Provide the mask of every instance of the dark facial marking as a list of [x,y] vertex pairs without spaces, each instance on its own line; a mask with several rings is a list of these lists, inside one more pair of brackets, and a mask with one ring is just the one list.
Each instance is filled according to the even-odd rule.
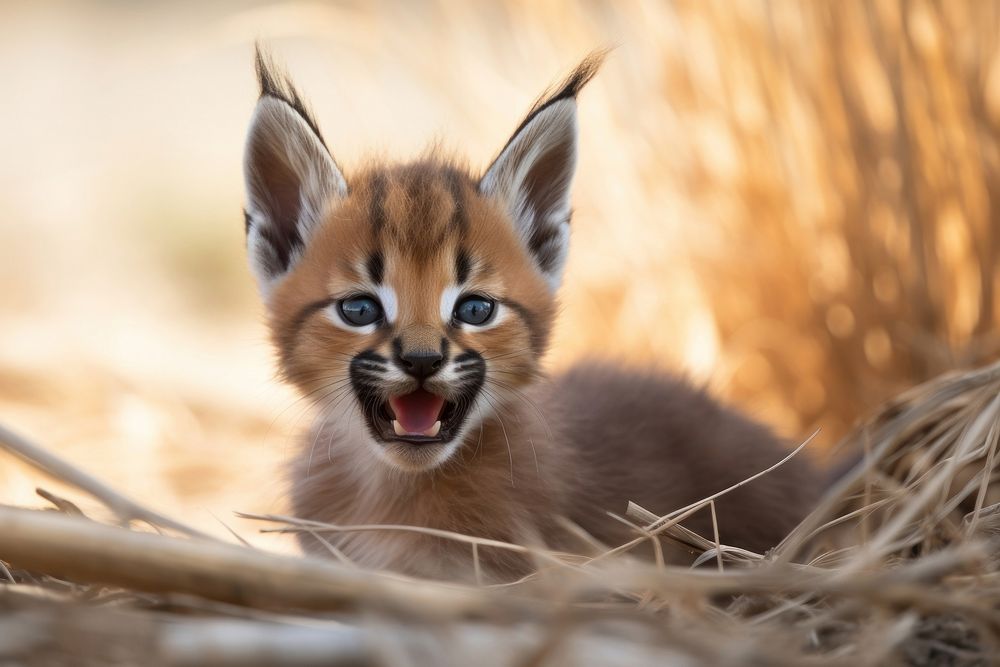
[[465,405],[471,405],[485,381],[486,373],[486,362],[480,354],[471,350],[467,350],[455,357],[455,372],[460,373],[459,380],[464,390],[462,401],[465,401]]
[[[485,382],[486,372],[486,361],[475,351],[467,351],[457,357],[462,374],[457,383],[460,395],[452,401],[446,402],[442,418],[442,435],[437,439],[414,437],[401,438],[393,435],[389,423],[392,414],[387,412],[386,402],[380,390],[380,377],[390,360],[375,352],[372,347],[354,356],[349,367],[349,377],[359,408],[365,417],[366,425],[373,438],[378,441],[402,440],[417,444],[436,441],[448,441],[456,435],[464,423],[474,402]],[[394,357],[402,351],[402,342],[397,338],[391,342]],[[442,354],[447,354],[450,342],[442,338]]]
[[322,310],[327,307],[336,303],[337,299],[331,297],[307,305],[300,310],[292,320],[286,334],[285,347],[290,349],[301,328],[310,317],[317,312]]
[[389,360],[371,349],[368,349],[361,352],[354,357],[352,361],[352,372],[356,367],[358,371],[384,371]]
[[466,282],[469,277],[471,270],[471,260],[464,248],[459,248],[456,257],[456,273],[457,283],[460,285]]
[[368,258],[366,264],[366,268],[370,278],[375,285],[382,285],[384,278],[384,257],[381,251],[377,251]]
[[544,350],[545,342],[543,332],[538,328],[536,319],[533,313],[527,308],[521,304],[515,301],[507,299],[503,299],[499,302],[512,310],[523,320],[529,331],[529,337],[531,341],[531,346],[536,355],[540,355]]
[[[282,347],[289,350],[293,347],[295,340],[306,321],[316,313],[328,307],[337,303],[338,299],[334,297],[330,297],[325,299],[308,304],[299,311],[292,320],[286,333],[282,340]],[[389,334],[389,328],[385,326],[379,326],[372,335],[375,337],[372,344],[379,345],[384,343]]]
[[392,340],[391,346],[393,357],[399,364],[399,360],[401,360],[403,350],[401,338],[397,337]]
[[473,351],[469,350],[455,357],[454,362],[456,371],[468,370],[480,362],[484,363],[481,355]]
[[462,393],[456,402],[461,416],[453,426],[453,430],[458,430],[464,422],[468,415],[470,409],[485,383],[486,375],[486,362],[480,354],[471,350],[466,350],[454,358],[455,370],[460,374],[458,381]]
[[380,435],[374,426],[377,418],[376,413],[381,400],[374,381],[378,378],[373,376],[375,371],[384,370],[384,365],[389,361],[372,350],[366,350],[355,356],[350,363],[349,370],[350,381],[360,407],[366,418],[366,422],[370,432],[375,439]]

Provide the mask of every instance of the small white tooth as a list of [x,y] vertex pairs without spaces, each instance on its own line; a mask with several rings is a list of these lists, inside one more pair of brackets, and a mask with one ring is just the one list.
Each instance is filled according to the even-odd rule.
[[433,426],[424,432],[423,435],[430,437],[436,437],[440,431],[441,425],[441,421],[436,421]]
[[406,435],[407,433],[398,420],[392,420],[392,424],[396,435]]

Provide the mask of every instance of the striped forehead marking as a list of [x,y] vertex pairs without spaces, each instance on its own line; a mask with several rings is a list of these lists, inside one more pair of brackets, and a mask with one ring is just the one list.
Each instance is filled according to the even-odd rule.
[[384,279],[385,262],[384,255],[380,249],[370,255],[366,263],[366,270],[370,279],[374,284],[379,285],[383,283]]
[[465,249],[460,247],[456,253],[455,264],[455,268],[456,280],[458,284],[462,284],[468,281],[472,266],[472,261]]

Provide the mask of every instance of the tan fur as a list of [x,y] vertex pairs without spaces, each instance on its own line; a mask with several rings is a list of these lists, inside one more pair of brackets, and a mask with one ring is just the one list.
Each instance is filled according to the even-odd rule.
[[[339,525],[394,524],[430,527],[506,541],[570,549],[582,546],[561,530],[557,517],[566,517],[609,546],[634,536],[605,512],[623,513],[629,500],[662,514],[718,491],[775,463],[786,452],[767,429],[724,407],[682,381],[652,372],[627,370],[607,363],[584,363],[552,380],[540,371],[557,305],[549,280],[525,246],[533,241],[513,223],[511,209],[497,197],[483,194],[477,178],[447,160],[431,157],[411,164],[372,167],[348,179],[348,193],[332,202],[298,258],[268,294],[271,331],[284,375],[315,402],[319,416],[291,467],[291,495],[295,516]],[[352,360],[366,352],[390,361],[400,350],[448,350],[445,369],[423,381],[423,388],[455,402],[460,397],[446,364],[463,352],[476,352],[485,363],[485,381],[455,447],[378,440],[372,434],[349,376]],[[808,510],[821,490],[817,473],[802,459],[790,464],[718,501],[722,541],[761,552],[774,545]],[[361,531],[325,534],[326,539],[360,565],[444,578],[472,577],[471,547],[440,538],[397,531]],[[455,284],[460,255],[470,260],[465,292],[488,294],[503,305],[505,317],[491,328],[457,327],[442,319],[442,294]],[[336,326],[325,313],[328,304],[349,294],[390,288],[396,296],[397,317],[366,334]],[[507,581],[531,569],[531,561],[504,550],[484,548],[479,553],[488,578]],[[389,370],[379,390],[380,400],[414,391],[420,382],[395,370]],[[684,524],[710,537],[712,528],[707,510]],[[306,534],[301,545],[312,553],[329,552],[321,542]],[[369,267],[377,257],[383,270],[380,284],[373,286]]]

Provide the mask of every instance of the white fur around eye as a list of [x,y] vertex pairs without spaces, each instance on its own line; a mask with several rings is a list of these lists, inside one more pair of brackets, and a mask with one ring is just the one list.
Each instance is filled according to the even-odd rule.
[[[465,291],[465,286],[448,286],[442,293],[440,305],[440,315],[443,322],[449,324],[453,322],[453,314],[460,298]],[[459,322],[454,322],[455,326],[460,329],[472,332],[490,330],[503,322],[506,316],[506,308],[497,300],[494,304],[494,311],[490,320],[482,325],[475,325]]]
[[442,322],[447,323],[451,322],[455,307],[458,299],[461,295],[464,287],[453,285],[444,289],[441,296],[440,305],[440,314]]
[[398,316],[398,302],[395,291],[390,287],[382,285],[377,287],[374,291],[382,306],[386,318],[389,323],[395,323]]

